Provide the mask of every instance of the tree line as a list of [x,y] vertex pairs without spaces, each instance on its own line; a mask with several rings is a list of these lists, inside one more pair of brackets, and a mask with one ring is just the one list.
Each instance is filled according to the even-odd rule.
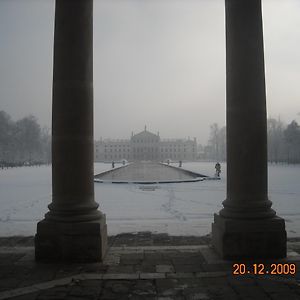
[[16,121],[12,120],[9,114],[3,111],[0,111],[0,166],[3,167],[27,165],[50,163],[51,159],[51,137],[48,128],[41,128],[34,116],[28,116]]
[[[300,163],[300,125],[294,120],[289,124],[285,124],[279,119],[269,118],[267,121],[267,131],[268,153],[268,161],[274,163],[279,163],[281,162],[290,164]],[[226,127],[224,126],[220,128],[216,122],[210,126],[210,133],[207,145],[203,147],[200,146],[200,158],[209,160],[224,161],[226,160]]]
[[[51,135],[49,129],[45,127],[41,128],[36,118],[31,115],[16,121],[12,120],[9,114],[0,110],[0,167],[7,166],[27,165],[49,163],[51,162]],[[268,158],[271,163],[300,163],[300,126],[294,119],[290,124],[286,125],[279,119],[269,118],[267,121]],[[198,144],[198,158],[207,160],[222,161],[226,161],[226,126],[220,127],[216,122],[210,126],[210,131],[208,143],[204,146]]]

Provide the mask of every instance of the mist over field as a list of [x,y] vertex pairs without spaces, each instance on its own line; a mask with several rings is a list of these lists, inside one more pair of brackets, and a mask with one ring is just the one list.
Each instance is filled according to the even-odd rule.
[[[215,122],[222,128],[225,124],[225,37],[224,0],[129,1],[94,0],[94,123],[95,139],[106,138],[130,138],[131,132],[140,132],[146,124],[151,132],[159,131],[163,138],[181,138],[196,137],[199,144],[205,144],[209,138],[209,126]],[[1,109],[8,113],[15,120],[31,115],[36,116],[41,127],[51,127],[54,14],[54,1],[20,0],[2,0],[0,4],[0,34],[1,38],[0,51],[0,99]],[[299,0],[262,0],[263,15],[268,116],[282,121],[288,125],[294,119],[299,122],[299,105],[300,93],[298,87],[300,75],[300,37]]]

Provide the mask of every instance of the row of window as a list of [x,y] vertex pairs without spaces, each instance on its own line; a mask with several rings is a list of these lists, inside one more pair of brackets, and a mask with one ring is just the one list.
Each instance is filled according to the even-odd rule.
[[153,139],[149,140],[151,139],[143,140],[135,139],[131,141],[134,143],[157,143],[160,141],[158,140]]
[[126,145],[116,144],[114,145],[104,145],[105,148],[110,147],[110,148],[115,147],[124,147],[122,148],[128,147],[129,149],[130,145]]
[[[133,148],[133,152],[158,152],[158,149],[156,148],[149,148],[143,147],[145,148]],[[132,150],[130,149],[104,149],[105,154],[106,153],[109,152],[129,152]],[[182,152],[182,149],[175,149],[169,148],[171,149],[166,148],[165,149],[161,149],[160,153],[161,152]],[[96,149],[96,153],[99,153],[99,151],[97,147]],[[195,152],[195,148],[194,149],[193,147],[192,152]],[[186,152],[186,149],[183,149],[183,152]]]
[[[154,159],[152,158],[165,159],[169,158],[172,159],[184,159],[188,157],[184,154],[185,155],[178,155],[174,154],[176,155],[158,155],[160,156],[152,155],[133,155],[133,159]],[[113,155],[104,155],[104,159],[106,160],[109,159],[131,159],[131,155],[115,154]],[[99,159],[98,155],[97,157],[96,155],[96,159]]]
[[[105,148],[129,148],[132,146],[129,144],[114,144],[110,145],[104,145]],[[170,145],[166,145],[160,146],[164,148],[166,147],[170,147],[168,148],[172,147],[175,148],[175,147],[179,148],[183,147],[187,147],[187,145],[185,144],[179,144],[181,145],[175,144],[170,144],[172,145],[168,144]],[[98,145],[96,145],[96,148],[98,148]]]
[[[105,154],[107,152],[122,152],[120,151],[125,152],[130,152],[130,149],[125,150],[127,149],[104,149]],[[96,152],[98,152],[97,149]]]
[[[133,152],[158,152],[158,149],[150,148],[133,148]],[[129,149],[105,149],[104,151],[105,153],[110,152],[128,152],[128,153],[132,151]],[[160,153],[161,152],[182,152],[182,150],[177,149],[179,150],[176,151],[176,149],[169,149],[165,148],[167,149],[161,149]],[[98,149],[96,147],[96,153],[99,153]],[[186,149],[183,149],[183,153],[184,152],[186,152]],[[192,149],[192,152],[195,152],[195,149]]]

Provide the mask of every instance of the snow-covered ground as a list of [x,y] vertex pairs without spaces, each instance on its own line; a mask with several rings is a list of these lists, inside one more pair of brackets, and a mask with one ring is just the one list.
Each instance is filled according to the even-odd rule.
[[[226,196],[226,166],[223,162],[222,166],[221,181],[203,181],[191,183],[184,183],[160,184],[151,185],[152,189],[147,186],[132,184],[113,184],[95,183],[95,194],[96,200],[100,205],[100,209],[106,214],[109,234],[111,235],[123,232],[132,232],[149,230],[155,232],[164,232],[174,235],[203,235],[210,232],[213,219],[213,213],[218,212],[222,207],[222,202]],[[23,235],[35,235],[37,221],[41,220],[47,211],[47,206],[51,201],[51,167],[46,165],[41,167],[28,167],[0,170],[0,236]],[[269,165],[269,196],[278,215],[285,218],[288,236],[291,237],[300,236],[300,186],[299,182],[300,174],[300,166],[274,165]],[[210,176],[214,175],[214,163],[204,162],[195,162],[193,163],[184,163],[183,168]],[[111,168],[111,164],[95,163],[95,174]]]

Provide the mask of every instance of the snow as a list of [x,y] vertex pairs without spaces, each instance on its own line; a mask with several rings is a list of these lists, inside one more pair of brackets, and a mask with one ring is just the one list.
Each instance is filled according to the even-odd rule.
[[[155,184],[151,185],[95,183],[95,200],[100,204],[100,208],[106,215],[109,235],[117,234],[123,232],[133,232],[149,230],[153,232],[168,233],[174,235],[204,235],[210,232],[214,214],[222,208],[222,202],[226,197],[226,163],[221,163],[222,169],[221,180],[205,181],[186,183]],[[36,223],[42,219],[47,210],[47,206],[51,201],[51,166],[42,166],[40,167],[25,167],[0,170],[0,236],[25,235],[34,235],[36,230]],[[298,204],[300,199],[300,187],[299,182],[300,166],[282,165],[269,165],[269,196],[278,215],[286,219],[287,233],[289,237],[300,236],[300,208]],[[210,176],[214,176],[214,162],[192,162],[183,164],[183,168]],[[111,164],[95,163],[95,174],[111,169]],[[122,164],[116,164],[117,168]]]

